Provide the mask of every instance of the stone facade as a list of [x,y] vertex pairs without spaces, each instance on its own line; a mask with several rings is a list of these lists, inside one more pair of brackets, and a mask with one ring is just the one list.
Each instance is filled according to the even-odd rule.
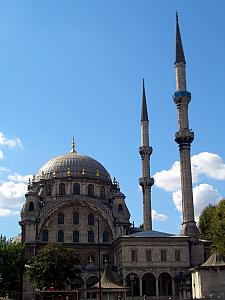
[[[49,163],[45,164],[29,184],[25,202],[21,214],[22,238],[26,246],[26,257],[34,255],[48,243],[61,243],[66,246],[75,248],[79,257],[82,274],[78,281],[74,282],[74,287],[81,287],[81,297],[88,297],[85,289],[96,283],[98,279],[98,264],[103,271],[105,261],[110,263],[115,278],[118,282],[131,288],[130,294],[139,297],[145,295],[162,299],[166,296],[177,296],[181,299],[191,295],[191,286],[189,268],[195,264],[203,263],[206,255],[206,248],[204,243],[198,241],[193,242],[189,236],[176,236],[151,230],[144,230],[132,227],[129,221],[130,215],[125,202],[125,196],[120,190],[117,180],[112,181],[104,168],[101,173],[96,169],[93,174],[93,160],[89,160],[89,168],[87,162],[87,157],[81,156],[75,152],[72,153],[57,157],[50,161],[54,166],[49,169]],[[30,299],[33,290],[28,281],[24,279],[24,299]],[[98,259],[98,228],[101,253],[99,263]],[[77,169],[78,159],[81,172]],[[97,162],[98,169],[102,166]]]

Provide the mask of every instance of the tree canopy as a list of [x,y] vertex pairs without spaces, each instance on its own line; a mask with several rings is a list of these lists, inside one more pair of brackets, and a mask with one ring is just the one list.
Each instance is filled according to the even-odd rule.
[[71,248],[67,248],[61,245],[55,244],[50,244],[42,250],[35,256],[31,258],[28,262],[27,271],[27,275],[34,286],[39,289],[47,288],[51,287],[58,288],[65,288],[65,285],[70,283],[77,277],[80,272],[78,266],[79,263],[76,250]]
[[23,269],[24,264],[23,255],[23,250],[24,248],[22,244],[14,242],[10,239],[8,240],[3,236],[1,234],[0,239],[0,296],[4,296],[8,295],[11,296],[15,296],[19,292],[20,284],[21,272]]
[[199,219],[200,238],[210,240],[212,241],[212,252],[216,252],[217,251],[225,255],[225,199],[223,199],[216,205],[210,205],[205,208],[202,212]]

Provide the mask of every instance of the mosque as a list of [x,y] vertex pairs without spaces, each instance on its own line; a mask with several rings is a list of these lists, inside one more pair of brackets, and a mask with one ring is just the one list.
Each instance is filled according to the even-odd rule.
[[[176,25],[176,58],[175,62],[176,84],[176,91],[173,98],[178,114],[178,130],[175,135],[175,140],[179,147],[181,174],[182,200],[182,221],[180,235],[175,235],[152,230],[151,197],[151,191],[154,181],[150,174],[150,160],[152,148],[149,144],[149,123],[146,97],[144,83],[143,88],[141,115],[141,144],[139,150],[142,163],[142,177],[138,180],[143,192],[143,228],[131,227],[129,210],[125,201],[125,197],[117,181],[113,179],[101,163],[90,157],[78,154],[73,139],[71,152],[53,158],[44,164],[29,183],[25,201],[21,213],[22,240],[25,244],[26,257],[34,255],[42,248],[49,243],[61,243],[66,246],[75,248],[80,261],[81,275],[74,283],[74,287],[80,287],[80,297],[84,299],[89,297],[87,290],[98,282],[98,265],[103,271],[106,260],[111,268],[115,282],[131,288],[127,295],[139,300],[145,295],[147,299],[167,299],[171,296],[177,299],[190,299],[192,292],[190,268],[203,264],[209,256],[210,242],[199,239],[199,232],[195,222],[194,215],[190,153],[191,144],[194,139],[194,133],[189,129],[188,114],[188,108],[191,98],[191,93],[186,90],[186,64],[177,16]],[[24,276],[23,290],[25,299],[32,299],[31,294],[35,293],[28,281]],[[98,251],[100,244],[100,254]]]

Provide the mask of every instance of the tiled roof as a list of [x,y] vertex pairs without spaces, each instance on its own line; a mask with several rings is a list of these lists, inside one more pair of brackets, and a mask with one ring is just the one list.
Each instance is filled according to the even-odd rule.
[[144,230],[146,231],[142,231],[131,234],[125,237],[136,237],[134,238],[139,237],[176,237],[176,235],[171,234],[163,232],[156,231],[152,230]]
[[225,257],[221,254],[217,252],[213,254],[212,254],[205,263],[200,266],[202,267],[225,267]]

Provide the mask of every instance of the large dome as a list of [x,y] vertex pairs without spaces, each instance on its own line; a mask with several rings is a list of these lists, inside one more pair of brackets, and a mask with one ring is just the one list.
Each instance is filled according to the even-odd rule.
[[67,154],[58,156],[53,158],[44,164],[39,170],[37,174],[38,178],[43,177],[46,179],[49,179],[55,177],[59,178],[63,178],[68,176],[68,174],[74,178],[98,179],[100,180],[109,181],[111,180],[109,174],[106,170],[99,162],[92,158],[88,156],[77,154],[76,152],[72,152]]

